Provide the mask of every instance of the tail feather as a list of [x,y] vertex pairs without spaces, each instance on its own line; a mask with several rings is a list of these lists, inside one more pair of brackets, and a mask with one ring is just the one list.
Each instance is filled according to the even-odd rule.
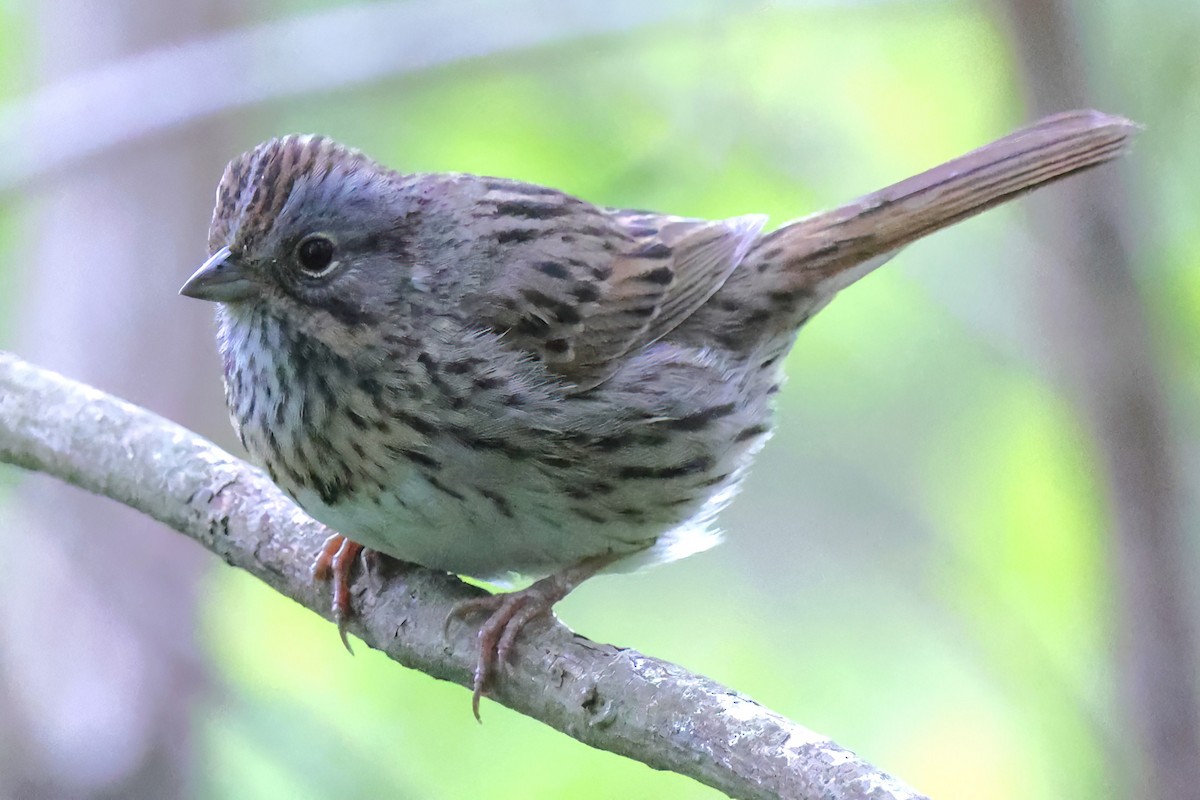
[[1125,119],[1095,111],[1075,111],[1051,116],[971,152],[837,208],[793,222],[764,237],[747,259],[776,262],[784,286],[809,288],[819,294],[832,294],[869,272],[860,267],[879,257],[894,253],[907,244],[1030,191],[1107,162],[1125,153],[1140,127]]
[[1140,127],[1126,119],[1096,111],[1072,111],[1046,118],[969,153],[839,207],[797,220],[761,237],[718,292],[679,329],[678,339],[716,345],[737,352],[775,352],[780,342],[789,343],[796,329],[831,300],[837,292],[879,267],[909,243],[1008,200],[1084,170],[1098,166],[1124,154]]

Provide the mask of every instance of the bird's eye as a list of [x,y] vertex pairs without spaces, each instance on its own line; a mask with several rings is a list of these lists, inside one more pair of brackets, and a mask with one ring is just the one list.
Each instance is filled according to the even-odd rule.
[[319,277],[329,272],[336,264],[334,257],[335,248],[332,240],[326,236],[319,234],[313,234],[304,238],[299,244],[296,251],[299,264],[302,271],[311,277]]

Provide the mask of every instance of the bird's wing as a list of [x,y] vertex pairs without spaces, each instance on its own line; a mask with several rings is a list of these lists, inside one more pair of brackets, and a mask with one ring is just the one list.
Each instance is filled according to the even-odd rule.
[[488,194],[498,209],[489,216],[498,230],[490,231],[499,265],[473,312],[509,343],[538,357],[550,370],[574,383],[580,392],[598,385],[619,366],[621,358],[673,330],[717,291],[757,239],[766,218],[758,214],[711,222],[642,212],[598,208],[574,198],[535,187],[497,182]]

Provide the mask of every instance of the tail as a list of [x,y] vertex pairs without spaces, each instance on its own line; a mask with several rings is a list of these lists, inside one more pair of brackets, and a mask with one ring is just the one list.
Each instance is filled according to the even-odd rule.
[[[900,248],[918,239],[1027,192],[1124,155],[1140,126],[1126,119],[1087,109],[1051,116],[953,160],[837,208],[805,217],[760,238],[725,284],[688,324],[688,329],[723,333],[729,341],[719,343],[743,351],[759,342],[790,334],[841,290],[884,263]],[[721,317],[719,309],[741,308],[737,331],[731,329],[728,311]]]
[[927,235],[1028,192],[1124,155],[1140,127],[1126,119],[1093,111],[1072,111],[1046,118],[965,155],[842,206],[795,221],[762,238],[748,257],[748,261],[780,261],[778,268],[793,287],[804,286],[822,294],[833,294],[867,273],[858,268]]

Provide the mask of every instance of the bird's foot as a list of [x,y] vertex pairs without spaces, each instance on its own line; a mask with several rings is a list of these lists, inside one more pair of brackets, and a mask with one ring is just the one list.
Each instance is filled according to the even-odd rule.
[[473,679],[472,710],[477,720],[481,720],[479,708],[483,692],[499,666],[506,664],[517,634],[532,620],[551,611],[554,604],[564,596],[565,592],[545,590],[555,588],[541,585],[548,578],[520,591],[492,595],[465,600],[455,605],[447,619],[447,625],[453,619],[480,612],[488,612],[489,616],[479,629],[478,638],[480,648]]
[[616,559],[611,554],[587,559],[574,566],[540,580],[522,590],[469,599],[456,603],[445,621],[446,632],[453,620],[472,614],[485,612],[489,615],[478,631],[479,651],[473,678],[472,710],[476,719],[480,721],[480,701],[488,685],[500,667],[506,666],[518,635],[525,626],[539,617],[551,613],[552,607],[585,580]]
[[347,634],[346,626],[353,613],[350,596],[350,582],[351,572],[359,554],[365,550],[363,546],[337,534],[333,534],[325,542],[312,567],[312,575],[316,581],[332,581],[332,610],[341,640],[348,651],[353,653]]

